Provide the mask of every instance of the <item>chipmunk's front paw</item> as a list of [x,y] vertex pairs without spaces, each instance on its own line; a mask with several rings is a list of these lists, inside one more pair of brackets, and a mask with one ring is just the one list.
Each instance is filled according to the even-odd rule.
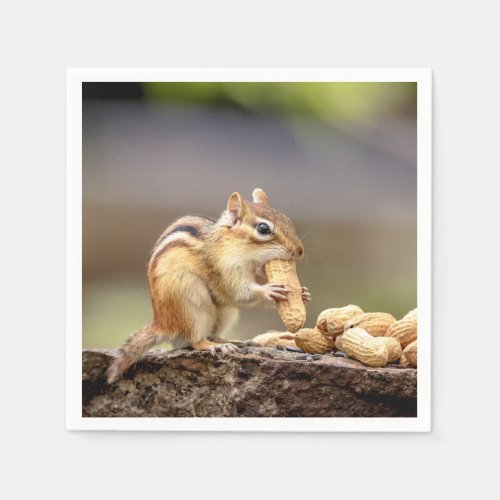
[[210,349],[210,353],[215,356],[222,354],[222,355],[226,355],[235,353],[240,352],[240,348],[235,345],[231,343],[223,343],[212,346]]
[[266,300],[276,303],[279,300],[287,300],[287,295],[289,291],[284,285],[276,284],[265,284],[267,285],[262,285],[261,289],[262,293]]
[[305,304],[306,304],[311,301],[311,294],[308,289],[307,287],[302,287],[302,299],[304,303]]

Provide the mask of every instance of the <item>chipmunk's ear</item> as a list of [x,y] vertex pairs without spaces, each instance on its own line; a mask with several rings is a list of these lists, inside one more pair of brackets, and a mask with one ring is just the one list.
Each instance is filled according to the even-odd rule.
[[254,203],[263,205],[264,206],[269,206],[269,202],[268,198],[266,194],[262,189],[258,188],[255,188],[252,194],[253,200]]
[[234,192],[229,198],[227,206],[227,211],[231,218],[233,224],[235,224],[242,219],[244,211],[244,202],[242,197],[238,192]]

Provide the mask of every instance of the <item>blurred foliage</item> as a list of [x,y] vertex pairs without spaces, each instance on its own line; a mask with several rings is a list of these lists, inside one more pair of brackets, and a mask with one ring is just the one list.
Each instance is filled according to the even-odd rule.
[[414,113],[416,102],[416,83],[408,82],[303,82],[179,82],[173,83],[152,82],[143,84],[146,99],[158,101],[199,104],[203,103],[218,106],[238,107],[257,114],[275,114],[286,117],[298,116],[316,118],[328,123],[343,120],[361,122],[370,120],[382,114],[399,114]]
[[[180,82],[176,83],[137,83],[133,100],[123,88],[92,88],[99,101],[84,100],[83,127],[84,226],[83,347],[116,347],[133,331],[151,320],[151,307],[145,271],[148,256],[155,239],[170,222],[190,211],[213,215],[220,213],[228,193],[241,188],[248,194],[257,184],[267,189],[278,207],[292,217],[307,250],[298,270],[301,282],[310,288],[314,299],[308,307],[307,326],[312,326],[322,309],[356,303],[366,311],[387,311],[399,318],[416,306],[416,107],[417,89],[415,83],[358,82],[350,83]],[[230,336],[245,339],[270,329],[283,330],[283,325],[274,308],[242,309],[240,322]]]

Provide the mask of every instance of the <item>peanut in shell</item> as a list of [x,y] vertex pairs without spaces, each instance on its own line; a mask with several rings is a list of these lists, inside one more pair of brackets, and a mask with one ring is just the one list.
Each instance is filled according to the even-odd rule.
[[375,367],[381,367],[387,365],[389,358],[389,349],[385,343],[377,341],[377,339],[361,328],[354,327],[345,331],[342,336],[342,350],[349,356],[368,366]]
[[327,337],[315,328],[305,328],[298,331],[295,335],[295,342],[297,346],[305,352],[311,354],[324,354],[332,351],[334,346],[333,338]]
[[393,363],[400,359],[403,351],[399,342],[397,339],[390,337],[374,337],[375,341],[381,344],[385,344],[388,350],[389,357],[388,358],[388,363]]
[[373,336],[378,337],[384,336],[389,327],[397,321],[395,317],[389,313],[377,312],[371,312],[358,315],[348,321],[345,326],[346,329],[356,326],[363,329]]
[[405,357],[405,359],[408,365],[413,367],[417,367],[417,340],[414,341],[407,345],[403,352]]
[[288,347],[297,347],[294,340],[294,334],[287,332],[267,332],[256,336],[251,340],[265,347],[275,347],[279,346]]
[[386,337],[393,337],[398,339],[403,349],[412,342],[417,339],[417,320],[407,320],[403,319],[396,322],[389,327],[385,334]]
[[279,314],[284,324],[289,332],[295,333],[304,325],[306,318],[306,309],[302,297],[302,288],[297,276],[295,261],[291,260],[287,261],[283,260],[272,260],[264,265],[266,275],[270,283],[284,284],[289,291],[287,295],[287,300],[281,300],[277,302],[277,306]]
[[417,308],[415,308],[407,313],[402,319],[405,320],[417,320]]
[[334,348],[337,350],[343,351],[342,346],[342,339],[343,335],[339,335],[335,337],[334,338]]
[[409,365],[403,350],[403,352],[400,358],[399,363],[400,365],[404,367],[408,367]]
[[362,309],[356,305],[351,304],[340,308],[333,308],[327,309],[320,313],[317,320],[316,327],[325,335],[334,337],[343,333],[347,322],[351,319],[364,313]]

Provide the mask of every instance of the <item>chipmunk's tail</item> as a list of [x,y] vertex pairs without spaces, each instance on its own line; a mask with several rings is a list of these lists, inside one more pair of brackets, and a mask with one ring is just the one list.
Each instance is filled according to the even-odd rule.
[[162,335],[157,333],[152,324],[149,324],[141,329],[131,334],[120,348],[116,356],[108,368],[106,375],[108,383],[111,384],[118,380],[132,365],[141,359],[145,352],[163,340]]

